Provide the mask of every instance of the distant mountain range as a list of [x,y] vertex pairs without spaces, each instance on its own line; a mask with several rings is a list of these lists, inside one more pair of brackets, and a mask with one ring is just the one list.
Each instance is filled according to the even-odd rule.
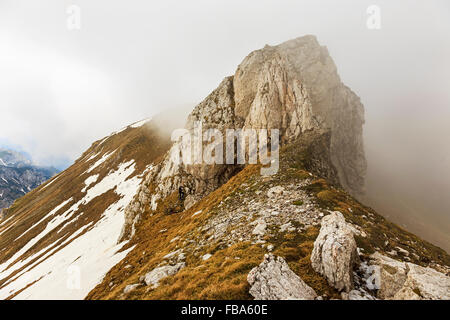
[[13,204],[14,200],[18,199],[50,178],[55,174],[59,171],[52,167],[42,167],[34,165],[29,157],[23,153],[12,150],[0,148],[0,210],[8,207]]

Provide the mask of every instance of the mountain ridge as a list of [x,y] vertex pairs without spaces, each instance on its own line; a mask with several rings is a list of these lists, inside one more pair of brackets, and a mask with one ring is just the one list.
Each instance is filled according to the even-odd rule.
[[[265,130],[269,133],[279,131],[280,148],[270,149],[272,160],[267,165],[235,162],[229,164],[176,161],[185,148],[182,140],[170,141],[172,130],[181,128],[157,116],[147,123],[126,127],[94,143],[71,167],[17,201],[0,221],[0,297],[4,299],[57,298],[114,299],[296,299],[448,299],[450,256],[443,250],[400,228],[354,198],[364,192],[364,177],[366,166],[362,137],[364,110],[358,96],[342,83],[328,51],[312,36],[304,36],[272,47],[267,46],[248,55],[238,67],[234,75],[224,79],[217,88],[193,109],[182,128],[185,133],[194,134],[198,123],[221,134],[233,129]],[[277,162],[278,170],[272,174],[262,175],[260,170]],[[201,146],[207,146],[207,141],[200,140]],[[283,289],[276,283],[287,283]]]

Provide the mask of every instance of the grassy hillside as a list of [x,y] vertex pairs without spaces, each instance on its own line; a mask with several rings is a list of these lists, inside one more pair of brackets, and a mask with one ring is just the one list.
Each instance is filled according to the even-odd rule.
[[[168,134],[162,134],[158,127],[152,121],[147,124],[140,126],[130,126],[101,140],[95,142],[71,167],[62,172],[46,183],[16,201],[6,212],[6,216],[0,223],[0,267],[0,291],[10,283],[20,278],[22,271],[30,272],[65,247],[94,228],[108,208],[112,208],[123,197],[118,190],[118,186],[104,191],[98,189],[91,200],[88,195],[91,187],[95,186],[97,182],[108,181],[115,173],[122,180],[131,181],[141,181],[133,178],[142,175],[148,165],[156,160],[167,151],[170,145],[170,140]],[[24,289],[16,286],[10,297],[13,297]],[[128,172],[126,177],[121,178],[120,170]],[[24,245],[27,250],[22,252]],[[62,219],[60,224],[57,219]],[[124,188],[128,186],[124,183]]]
[[[339,210],[358,230],[356,238],[363,259],[375,251],[418,264],[433,266],[437,263],[450,267],[450,256],[444,251],[389,222],[380,215],[357,201],[335,184],[330,184],[335,173],[321,170],[323,163],[329,160],[327,154],[320,155],[310,152],[320,143],[327,143],[327,135],[303,139],[281,149],[280,170],[275,176],[263,177],[259,175],[259,165],[249,165],[221,187],[204,198],[193,207],[180,213],[170,214],[170,208],[177,207],[177,195],[173,194],[161,202],[156,212],[147,211],[138,227],[135,236],[128,245],[134,249],[104,277],[104,281],[88,294],[87,299],[250,299],[247,273],[262,262],[264,254],[270,251],[285,258],[292,270],[319,294],[327,298],[338,298],[338,293],[328,285],[327,281],[312,269],[310,259],[314,241],[320,229],[320,218],[328,214],[330,210]],[[175,275],[162,279],[156,290],[142,284],[142,277],[154,268],[175,263],[180,260],[180,252],[187,266]],[[257,238],[251,233],[256,223],[264,214],[264,210],[277,210],[277,216],[265,215],[268,226],[265,235]],[[269,198],[270,189],[278,185],[285,189],[283,196]],[[124,287],[132,284],[138,284],[137,288],[128,293],[124,293]],[[208,260],[202,258],[207,254],[212,255]]]

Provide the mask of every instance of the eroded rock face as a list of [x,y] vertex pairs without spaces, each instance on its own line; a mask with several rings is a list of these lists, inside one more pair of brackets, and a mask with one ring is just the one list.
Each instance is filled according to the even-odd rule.
[[332,161],[338,171],[340,183],[350,193],[357,195],[363,192],[366,164],[363,147],[362,128],[364,121],[364,109],[358,96],[341,82],[335,65],[326,48],[319,45],[315,36],[304,36],[283,43],[277,46],[267,46],[248,55],[239,66],[234,76],[235,114],[245,120],[245,127],[277,128],[281,130],[282,142],[288,142],[298,137],[302,132],[319,128],[331,131],[331,147]]
[[144,280],[145,284],[152,287],[153,288],[155,288],[159,286],[159,281],[165,277],[174,275],[183,268],[184,268],[185,264],[186,263],[182,262],[172,266],[168,265],[156,268],[146,274],[145,275]]
[[375,276],[380,278],[376,280],[379,287],[377,297],[383,299],[406,300],[446,300],[450,299],[450,277],[429,267],[426,268],[409,262],[401,262],[375,252],[371,257],[373,265],[378,266]]
[[344,290],[348,293],[353,287],[353,270],[357,257],[357,248],[352,229],[350,225],[346,222],[344,217],[341,213],[336,211],[326,216],[322,219],[320,232],[315,242],[311,257],[312,266],[315,271],[323,275],[327,279],[329,284],[339,290]]
[[291,270],[286,262],[283,258],[275,256],[271,254],[266,254],[263,261],[259,266],[252,269],[248,275],[247,279],[251,287],[249,293],[257,300],[311,300],[316,298],[317,296],[316,292],[310,287],[298,276]]
[[378,253],[372,254],[372,265],[377,266],[373,271],[372,281],[375,289],[378,289],[377,293],[377,297],[381,299],[388,299],[393,297],[403,286],[406,280],[408,270],[407,265],[403,262],[398,261]]
[[[281,144],[292,142],[306,133],[313,131],[330,134],[330,143],[325,147],[330,149],[330,158],[339,178],[339,183],[352,194],[359,194],[363,192],[364,178],[366,166],[362,141],[362,126],[364,122],[364,111],[358,97],[340,81],[335,65],[326,48],[321,46],[314,36],[306,36],[285,42],[277,46],[268,46],[253,52],[242,61],[233,77],[225,78],[222,82],[206,99],[196,106],[188,118],[185,127],[189,132],[194,133],[195,124],[201,122],[204,130],[214,128],[223,133],[228,129],[279,129]],[[230,165],[199,163],[187,165],[176,162],[183,146],[181,142],[175,142],[163,161],[148,173],[135,199],[125,211],[126,221],[120,241],[129,237],[135,216],[149,209],[154,211],[161,200],[177,190],[179,186],[184,186],[187,196],[194,195],[197,201],[227,181],[243,167],[242,165]],[[191,196],[185,206],[189,207],[193,205]],[[328,169],[321,170],[327,173]]]

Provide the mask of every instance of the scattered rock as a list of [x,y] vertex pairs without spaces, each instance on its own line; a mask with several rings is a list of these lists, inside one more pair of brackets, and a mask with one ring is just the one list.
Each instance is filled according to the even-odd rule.
[[258,221],[256,226],[252,232],[252,234],[262,236],[265,234],[266,229],[267,225],[265,221],[262,219]]
[[320,232],[315,242],[311,258],[312,266],[315,271],[325,276],[331,286],[339,290],[344,290],[348,293],[353,287],[353,269],[357,256],[357,247],[353,235],[352,229],[346,222],[344,217],[341,213],[336,211],[327,216],[322,219]]
[[407,267],[405,263],[401,262],[380,254],[377,252],[371,256],[372,262],[370,281],[371,289],[377,289],[377,297],[381,299],[388,299],[393,297],[402,287],[406,279],[407,271]]
[[[362,290],[351,290],[347,295],[348,300],[374,300],[375,298],[366,292]],[[344,295],[344,292],[343,293]]]
[[371,256],[372,261],[378,268],[376,275],[380,279],[376,279],[379,289],[377,294],[378,298],[400,300],[450,300],[450,277],[429,267],[424,267],[408,262],[401,262],[382,255],[380,253],[376,253]]
[[202,260],[205,261],[212,257],[212,255],[208,253],[202,256]]
[[179,254],[182,252],[182,249],[177,249],[179,250],[176,250],[164,256],[163,259],[170,259]]
[[285,232],[291,227],[291,223],[289,222],[280,226],[280,232]]
[[283,193],[284,189],[282,186],[276,186],[271,188],[270,188],[267,193],[267,195],[269,198],[274,197]]
[[185,200],[184,202],[184,206],[185,210],[187,210],[191,208],[199,199],[192,195],[188,195]]
[[128,294],[130,292],[134,290],[141,285],[139,284],[130,284],[132,285],[128,285],[124,288],[123,292],[124,294]]
[[286,262],[283,258],[275,256],[271,254],[266,254],[263,261],[259,266],[252,269],[248,275],[247,279],[251,287],[249,293],[257,300],[286,300],[290,299],[305,300],[313,300],[317,295],[313,289],[303,282],[304,281],[291,270]]
[[185,260],[186,258],[186,256],[183,252],[179,254],[177,260],[180,261],[180,262]]
[[177,236],[175,237],[172,239],[171,239],[169,243],[172,243],[179,240],[180,238],[181,237]]
[[146,274],[144,278],[144,282],[149,286],[153,288],[155,288],[159,286],[159,281],[165,277],[174,275],[178,272],[183,268],[185,267],[185,263],[183,262],[177,264],[173,266],[167,265],[169,266],[164,266],[156,268]]

